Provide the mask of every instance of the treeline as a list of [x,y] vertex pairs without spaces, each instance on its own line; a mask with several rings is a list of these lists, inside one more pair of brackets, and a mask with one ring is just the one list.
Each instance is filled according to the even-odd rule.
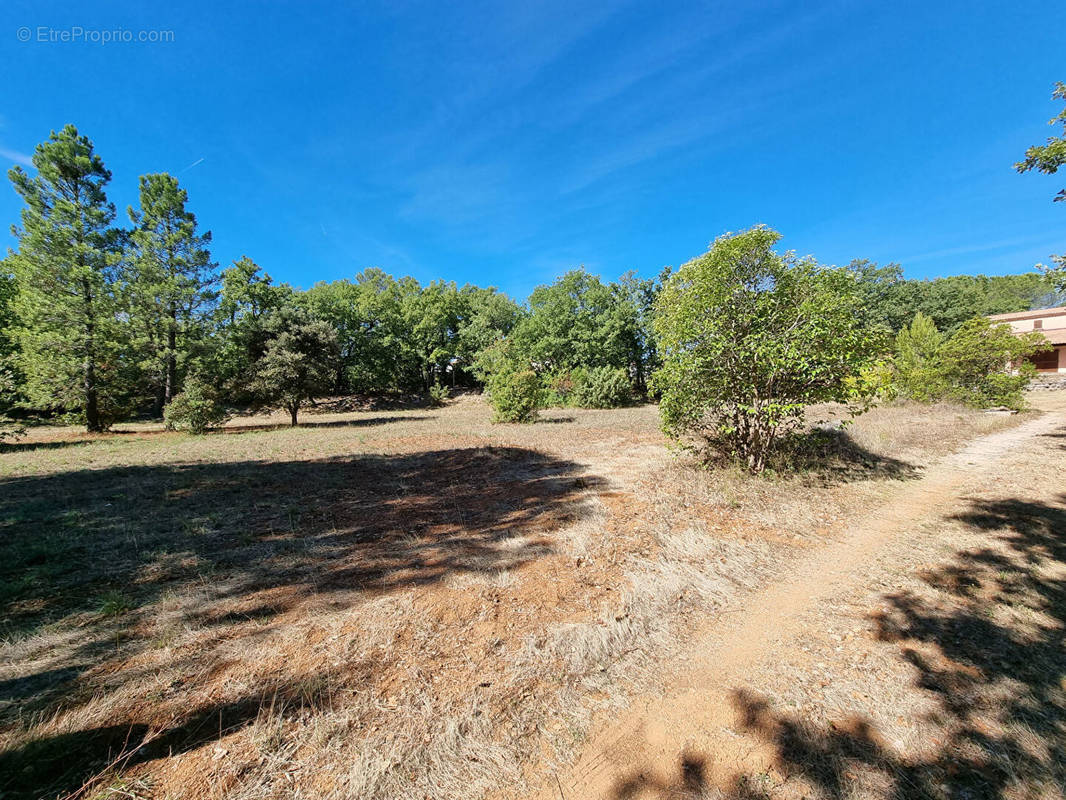
[[[112,177],[90,140],[69,125],[35,148],[33,174],[17,166],[8,174],[25,207],[13,231],[19,246],[0,263],[0,413],[34,413],[83,422],[91,432],[105,430],[117,420],[141,416],[197,427],[223,419],[228,407],[286,407],[295,423],[300,406],[310,398],[344,394],[420,393],[439,400],[450,386],[492,386],[503,397],[511,380],[537,384],[541,403],[607,407],[648,396],[651,374],[660,366],[654,323],[657,297],[671,270],[649,280],[630,273],[609,283],[579,268],[534,291],[523,306],[492,288],[393,277],[379,269],[367,269],[351,279],[317,284],[304,291],[275,281],[247,256],[222,270],[211,258],[211,233],[202,232],[177,179],[165,173],[141,176],[138,208],[128,208],[124,227],[105,191]],[[1038,273],[993,278],[962,276],[931,281],[904,281],[900,268],[857,261],[847,267],[861,288],[867,324],[895,332],[921,312],[948,331],[975,316],[1053,303],[1051,281]]]
[[967,320],[980,316],[1056,306],[1066,302],[1066,296],[1056,289],[1054,276],[1036,271],[1004,276],[962,275],[926,280],[903,279],[902,268],[897,264],[880,265],[860,258],[847,265],[858,277],[869,321],[894,333],[902,330],[920,313],[933,321],[940,331],[951,333]]

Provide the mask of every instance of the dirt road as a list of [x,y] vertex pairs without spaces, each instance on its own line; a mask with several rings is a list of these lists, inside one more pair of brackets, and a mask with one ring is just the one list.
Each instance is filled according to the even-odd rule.
[[[812,767],[794,764],[799,729],[809,732],[812,726],[793,717],[768,718],[766,697],[793,697],[798,705],[815,698],[804,710],[803,720],[826,719],[829,732],[822,749],[828,751],[834,735],[862,739],[883,754],[872,760],[826,752],[827,762],[851,761],[843,774],[859,782],[863,764],[884,772],[886,759],[893,761],[891,780],[916,759],[931,763],[928,753],[908,752],[907,730],[920,738],[931,725],[928,715],[928,687],[914,687],[913,667],[902,662],[896,645],[887,650],[867,609],[889,590],[897,590],[917,568],[946,552],[958,553],[974,542],[928,535],[928,529],[964,513],[977,496],[1040,497],[1040,503],[1062,503],[1051,475],[1062,475],[1066,398],[1044,396],[1036,401],[1048,412],[1011,430],[983,437],[932,468],[922,479],[900,487],[893,498],[850,527],[839,539],[807,555],[785,580],[745,599],[740,609],[711,620],[696,636],[664,695],[638,698],[624,714],[595,731],[570,772],[554,776],[540,793],[543,798],[699,797],[712,789],[746,796],[839,793],[818,775],[799,775]],[[873,730],[871,718],[900,719],[894,747]],[[828,686],[853,685],[860,687],[850,697],[817,707]],[[884,687],[867,683],[878,671],[889,676]],[[847,658],[859,650],[872,659],[861,665]],[[753,792],[751,776],[763,776],[760,790]],[[878,780],[871,780],[868,795],[878,796]],[[892,709],[894,702],[903,702],[908,708]],[[848,630],[846,637],[826,632]],[[863,637],[869,646],[856,648]],[[880,658],[879,670],[869,666]],[[1001,527],[1015,525],[1007,518]]]

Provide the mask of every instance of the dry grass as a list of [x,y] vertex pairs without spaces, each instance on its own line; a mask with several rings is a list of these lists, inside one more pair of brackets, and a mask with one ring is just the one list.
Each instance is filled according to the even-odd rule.
[[[773,768],[748,778],[738,789],[737,797],[802,798],[964,797],[1009,800],[1061,798],[1066,781],[1066,651],[1062,648],[1066,616],[1066,552],[1061,535],[1066,528],[1066,496],[1053,479],[1066,468],[1066,428],[1012,451],[992,481],[974,480],[958,506],[932,518],[869,566],[869,585],[860,595],[841,597],[817,610],[819,633],[773,666],[760,696],[742,692],[735,698],[744,731],[763,741],[773,752]],[[1064,398],[1050,398],[1061,412]]]
[[196,438],[140,424],[106,436],[87,437],[62,429],[36,429],[28,441],[0,452],[0,590],[4,628],[0,660],[0,789],[14,797],[113,789],[144,797],[476,797],[494,788],[521,786],[528,764],[565,760],[584,734],[591,713],[623,703],[626,690],[655,679],[654,662],[670,652],[689,615],[716,613],[784,568],[792,554],[977,433],[1014,422],[959,409],[885,408],[869,413],[848,430],[852,441],[839,466],[791,478],[757,479],[729,471],[704,472],[671,457],[662,444],[652,406],[613,411],[551,411],[532,426],[493,426],[481,400],[467,396],[443,409],[307,415],[300,429],[275,428],[281,417],[241,418],[224,432]]

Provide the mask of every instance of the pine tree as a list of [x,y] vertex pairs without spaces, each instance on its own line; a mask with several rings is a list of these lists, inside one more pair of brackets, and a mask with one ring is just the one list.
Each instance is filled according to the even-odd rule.
[[328,392],[332,386],[340,351],[335,329],[325,322],[313,319],[300,309],[289,307],[273,312],[267,320],[265,328],[272,334],[264,354],[256,361],[253,388],[261,402],[279,404],[290,412],[291,425],[297,426],[299,408],[304,401]]
[[131,318],[153,393],[157,414],[180,390],[180,380],[195,345],[205,332],[205,322],[216,294],[213,290],[217,280],[208,249],[212,233],[197,234],[195,215],[186,210],[187,194],[174,176],[164,173],[140,177],[140,210],[129,208],[128,213],[135,227],[130,236],[133,247],[129,285]]
[[117,277],[122,235],[111,226],[116,210],[107,199],[104,188],[112,177],[91,142],[71,124],[36,147],[32,162],[38,173],[34,178],[18,166],[7,174],[27,206],[21,211],[21,226],[12,226],[19,249],[8,258],[17,282],[16,311],[19,321],[18,342],[27,398],[39,406],[80,412],[89,432],[104,431],[117,413],[123,393]]

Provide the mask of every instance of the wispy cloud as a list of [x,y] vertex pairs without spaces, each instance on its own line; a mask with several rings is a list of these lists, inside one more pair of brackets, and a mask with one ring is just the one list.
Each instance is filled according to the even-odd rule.
[[453,225],[479,222],[489,215],[499,214],[514,198],[508,194],[509,177],[503,165],[442,164],[419,172],[411,178],[411,198],[400,210],[401,215],[416,218],[431,219]]
[[963,245],[924,252],[896,259],[903,266],[914,263],[942,258],[964,255],[972,255],[1010,248],[1029,247],[1038,245],[1045,241],[1048,247],[1053,247],[1059,240],[1047,240],[1045,236],[1030,236],[975,244]]
[[32,166],[32,157],[24,153],[6,148],[0,146],[0,159],[8,160],[26,166]]

